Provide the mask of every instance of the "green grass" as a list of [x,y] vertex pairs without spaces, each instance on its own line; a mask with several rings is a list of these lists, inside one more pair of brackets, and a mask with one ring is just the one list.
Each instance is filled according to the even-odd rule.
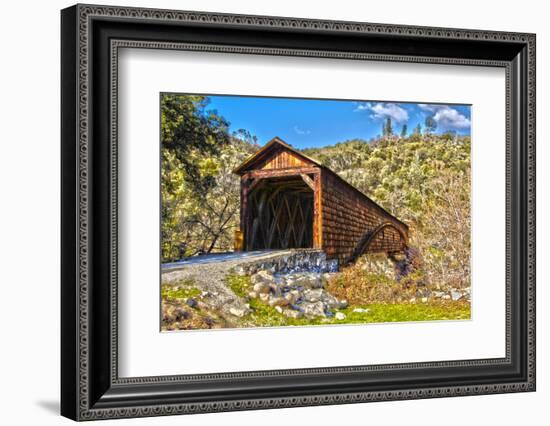
[[199,296],[202,292],[198,288],[194,287],[194,280],[185,280],[174,284],[166,284],[162,285],[161,290],[161,295],[163,299],[186,299]]
[[242,297],[246,297],[249,292],[251,287],[250,276],[242,276],[231,274],[226,277],[226,282],[228,283],[229,287],[237,296]]
[[[470,304],[462,301],[434,301],[427,303],[412,304],[408,303],[390,304],[380,303],[353,305],[338,311],[345,314],[346,318],[338,321],[335,317],[329,318],[318,317],[312,318],[289,318],[279,312],[274,308],[256,298],[247,300],[253,312],[238,320],[236,327],[264,327],[301,326],[335,324],[385,323],[390,322],[430,321],[441,320],[461,320],[470,319],[471,315]],[[250,277],[246,276],[229,275],[226,279],[231,290],[239,297],[246,297],[251,288]],[[370,309],[368,312],[352,312],[356,308]]]
[[249,303],[253,312],[244,318],[244,326],[268,327],[289,326],[298,326],[340,324],[378,323],[397,322],[427,321],[444,320],[464,320],[470,318],[470,304],[459,302],[437,303],[417,305],[411,304],[374,304],[361,306],[361,308],[368,308],[369,312],[352,312],[360,306],[352,306],[338,311],[346,315],[345,319],[339,320],[334,317],[330,318],[317,317],[313,318],[289,318],[280,313],[274,308],[256,299],[251,299]]
[[[462,302],[456,302],[417,304],[374,304],[359,306],[352,306],[338,311],[346,315],[345,319],[339,320],[334,317],[330,318],[317,317],[313,318],[301,318],[297,319],[289,318],[278,312],[272,307],[263,303],[257,299],[251,299],[249,303],[254,312],[244,318],[244,326],[268,327],[285,326],[298,326],[340,324],[378,323],[447,320],[461,320],[470,319],[470,305]],[[356,308],[368,308],[369,312],[352,312]]]
[[[407,303],[397,304],[373,304],[361,306],[352,306],[340,311],[346,314],[346,318],[343,321],[333,320],[332,323],[369,323],[392,322],[426,321],[443,320],[461,320],[470,319],[471,315],[470,304],[465,302],[456,302],[448,301],[446,302],[433,302],[422,304],[411,304]],[[370,309],[368,313],[358,312],[352,312],[357,307]]]

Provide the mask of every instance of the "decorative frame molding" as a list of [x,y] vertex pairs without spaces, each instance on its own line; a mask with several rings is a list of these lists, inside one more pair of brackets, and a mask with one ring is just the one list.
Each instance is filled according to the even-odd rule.
[[[255,16],[82,5],[77,5],[62,11],[62,327],[62,414],[76,420],[161,415],[439,397],[526,391],[535,390],[535,36],[531,34]],[[506,358],[495,359],[252,372],[119,379],[117,364],[117,93],[118,49],[123,47],[225,52],[229,53],[316,57],[346,59],[503,67],[506,71],[506,180],[507,211],[506,216]],[[445,375],[456,369],[474,372],[478,368],[506,370],[508,380],[481,378],[465,386],[445,382]],[[320,382],[315,390],[303,392],[289,386],[287,391],[274,390],[268,397],[255,397],[252,388],[266,386],[278,378],[291,380],[298,377]],[[337,49],[276,45],[288,43],[285,34],[297,38],[310,32],[332,38]],[[430,371],[435,385],[423,387],[404,385],[403,374],[408,371]],[[213,27],[235,33],[238,44],[213,43],[200,30]],[[252,384],[236,396],[212,391],[232,379],[247,380]],[[419,43],[418,56],[388,51],[388,42]],[[253,46],[246,43],[246,30],[274,35],[268,40],[273,46]],[[326,392],[328,384],[335,376],[349,377],[350,385],[340,391]],[[430,55],[441,44],[458,47],[450,53],[465,53],[461,56]],[[373,381],[380,372],[393,377],[395,382],[378,389]],[[182,393],[178,398],[168,397],[165,390],[197,388],[197,396]],[[189,29],[189,41],[178,40],[169,28]],[[353,41],[366,39],[373,41],[366,51],[354,50]],[[140,31],[158,34],[159,41],[139,39]],[[350,48],[340,44],[335,35],[348,36]],[[139,24],[140,30],[126,30],[124,24]],[[478,46],[479,50],[466,53],[461,46]],[[367,382],[359,386],[356,382],[360,378]]]

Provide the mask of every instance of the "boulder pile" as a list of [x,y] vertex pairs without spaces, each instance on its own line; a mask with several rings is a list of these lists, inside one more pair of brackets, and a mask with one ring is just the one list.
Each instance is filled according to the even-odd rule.
[[[334,272],[294,272],[283,274],[262,270],[251,275],[252,288],[248,294],[249,298],[256,298],[273,307],[279,312],[290,318],[312,317],[331,317],[335,315],[334,310],[346,308],[349,304],[344,300],[339,300],[325,289],[326,282]],[[344,313],[339,313],[339,319],[345,319]]]

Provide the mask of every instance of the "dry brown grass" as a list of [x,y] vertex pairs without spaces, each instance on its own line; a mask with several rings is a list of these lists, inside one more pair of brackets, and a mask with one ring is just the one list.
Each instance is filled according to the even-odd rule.
[[215,312],[205,307],[201,309],[194,309],[187,306],[183,303],[178,301],[174,301],[162,300],[162,310],[161,327],[162,331],[181,330],[206,329],[219,328],[224,328],[228,326],[223,319]]
[[414,280],[407,280],[406,284],[398,282],[390,278],[385,274],[377,272],[371,272],[362,268],[360,264],[355,265],[343,268],[341,273],[330,279],[327,284],[327,290],[338,298],[347,300],[351,304],[355,304],[360,305],[374,303],[402,303],[408,301],[416,295],[417,291],[417,286]]

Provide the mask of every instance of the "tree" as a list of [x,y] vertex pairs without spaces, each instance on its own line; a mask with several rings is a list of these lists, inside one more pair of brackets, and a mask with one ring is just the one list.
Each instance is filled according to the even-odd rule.
[[437,127],[437,123],[433,116],[427,116],[425,120],[425,133],[429,135],[434,133]]
[[426,212],[424,218],[425,222],[430,224],[423,229],[422,244],[427,247],[423,256],[430,267],[427,271],[430,281],[440,284],[461,287],[470,286],[470,266],[471,244],[470,237],[471,233],[470,188],[471,183],[469,172],[451,173],[447,170],[430,183],[430,192]]
[[258,145],[258,140],[257,136],[253,135],[249,130],[245,129],[239,129],[235,131],[234,131],[232,135],[233,138],[241,140],[246,142],[252,145]]
[[403,124],[401,131],[400,137],[401,136],[402,138],[406,137],[408,129],[407,128],[407,124]]
[[222,147],[227,145],[230,141],[228,130],[229,123],[214,111],[206,111],[206,107],[209,101],[207,97],[190,95],[163,95],[161,102],[161,141],[163,154],[167,152],[173,153],[179,161],[179,167],[183,168],[185,174],[184,178],[198,191],[206,191],[213,182],[208,176],[201,176],[197,157],[213,156],[217,155]]
[[420,135],[422,131],[422,128],[420,123],[418,123],[415,127],[413,133],[413,134],[418,135]]
[[448,141],[456,141],[457,139],[457,132],[454,130],[449,130],[441,134],[441,138]]
[[216,172],[214,176],[215,183],[202,199],[202,213],[196,217],[197,230],[202,240],[198,246],[201,252],[209,253],[216,249],[226,251],[231,249],[233,241],[233,231],[238,227],[240,202],[240,180],[231,172],[251,154],[250,146],[248,142],[233,138],[230,145],[223,148],[219,156],[212,159]]
[[161,178],[161,218],[162,258],[163,262],[175,260],[201,252],[210,252],[214,250],[230,250],[232,243],[232,231],[238,224],[239,198],[239,179],[231,173],[233,169],[258,148],[251,143],[257,139],[248,132],[240,132],[238,137],[230,136],[227,121],[215,111],[207,110],[208,98],[201,96],[179,95],[164,95],[161,99],[161,153],[162,157]]
[[383,127],[383,135],[384,137],[388,137],[393,135],[393,130],[392,121],[390,117],[388,117],[384,120]]

